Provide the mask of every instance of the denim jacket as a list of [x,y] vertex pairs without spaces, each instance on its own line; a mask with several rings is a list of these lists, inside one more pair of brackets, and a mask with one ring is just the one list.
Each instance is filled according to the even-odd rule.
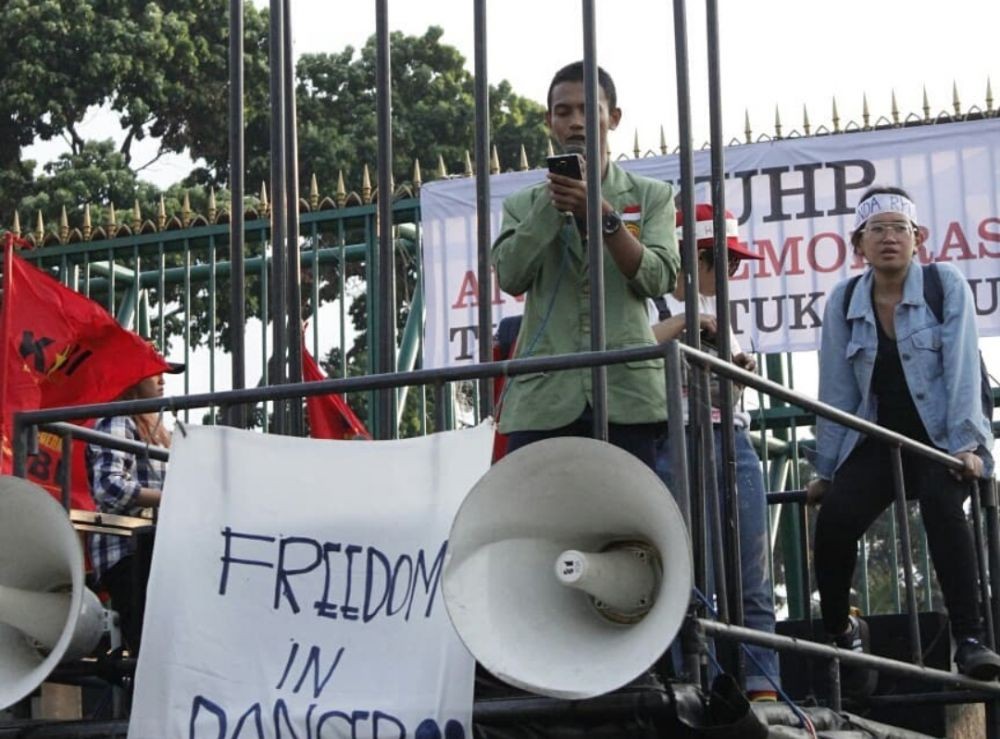
[[[912,262],[904,283],[902,300],[895,310],[896,340],[909,392],[933,445],[951,454],[973,450],[983,458],[987,474],[992,474],[992,435],[989,423],[983,416],[980,398],[980,372],[974,304],[970,288],[959,271],[947,262],[937,264],[943,291],[943,323],[939,323],[923,298],[923,271],[918,262]],[[820,354],[819,400],[870,422],[876,422],[876,399],[872,391],[872,378],[878,343],[875,312],[871,299],[873,276],[870,269],[859,280],[845,315],[843,305],[847,280],[835,285],[825,307]],[[819,477],[829,480],[859,442],[862,434],[824,418],[816,418],[816,470]]]

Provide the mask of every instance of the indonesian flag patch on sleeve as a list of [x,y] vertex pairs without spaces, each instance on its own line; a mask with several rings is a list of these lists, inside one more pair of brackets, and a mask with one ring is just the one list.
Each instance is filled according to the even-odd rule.
[[631,204],[624,207],[622,211],[622,220],[625,227],[634,237],[639,238],[640,234],[641,208],[639,204]]

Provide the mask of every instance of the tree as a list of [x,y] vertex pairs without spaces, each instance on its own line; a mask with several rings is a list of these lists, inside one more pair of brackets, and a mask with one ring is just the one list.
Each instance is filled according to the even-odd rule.
[[[398,32],[391,33],[393,169],[397,181],[409,180],[415,158],[426,168],[435,166],[440,154],[450,171],[462,171],[465,152],[474,149],[474,78],[465,68],[465,59],[457,49],[440,42],[444,30],[432,26],[421,36],[408,36]],[[376,89],[376,41],[373,35],[357,55],[351,46],[339,53],[303,55],[297,66],[300,170],[305,176],[314,171],[323,189],[333,189],[339,169],[356,175],[366,163],[373,168],[377,162]],[[544,107],[514,93],[509,82],[503,81],[490,89],[491,130],[503,164],[510,169],[518,160],[520,145],[525,146],[530,162],[540,163],[546,151],[547,134],[544,125]]]
[[[212,161],[216,177],[225,176],[227,151],[228,17],[225,0],[172,0],[160,4],[136,0],[8,0],[0,9],[0,136],[0,212],[9,213],[28,192],[40,189],[31,177],[33,163],[22,161],[22,149],[37,139],[48,140],[61,135],[68,143],[73,155],[82,155],[88,144],[76,129],[95,106],[107,106],[116,114],[125,138],[118,148],[126,166],[138,175],[145,163],[132,162],[132,142],[151,136],[160,138],[160,153],[190,151],[194,159],[203,156]],[[249,6],[245,10],[247,97],[247,126],[255,141],[266,140],[267,82],[266,44],[267,34],[266,13]]]

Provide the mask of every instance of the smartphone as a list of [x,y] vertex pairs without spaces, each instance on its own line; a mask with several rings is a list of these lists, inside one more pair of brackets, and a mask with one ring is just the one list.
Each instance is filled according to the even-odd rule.
[[549,172],[574,179],[582,180],[582,157],[576,153],[568,153],[551,156],[547,158],[547,164]]

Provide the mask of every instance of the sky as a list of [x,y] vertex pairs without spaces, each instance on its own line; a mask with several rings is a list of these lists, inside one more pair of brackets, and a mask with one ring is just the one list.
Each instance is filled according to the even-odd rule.
[[[842,126],[861,119],[863,93],[867,95],[873,118],[890,114],[893,90],[901,113],[921,113],[925,85],[933,115],[951,109],[952,85],[956,83],[964,109],[974,104],[984,107],[987,76],[992,76],[1000,97],[1000,56],[996,52],[996,29],[1000,27],[1000,3],[990,0],[953,0],[946,4],[889,0],[842,0],[837,3],[804,2],[800,0],[724,0],[718,2],[724,139],[743,138],[747,113],[755,136],[773,132],[776,108],[785,134],[802,127],[803,105],[813,126],[830,125],[832,100],[836,98]],[[624,117],[610,141],[613,153],[631,152],[636,131],[642,151],[658,150],[661,125],[671,151],[678,141],[672,1],[661,0],[596,0],[598,62],[614,76]],[[564,64],[582,57],[582,3],[575,0],[495,0],[487,3],[487,69],[491,84],[507,78],[516,92],[543,103],[552,73]],[[375,30],[375,1],[292,0],[293,32],[296,53],[340,52],[348,44],[358,49]],[[416,35],[437,24],[444,29],[443,41],[458,48],[473,68],[473,0],[389,0],[389,28]],[[692,124],[696,147],[709,138],[705,4],[693,1],[687,5]],[[191,162],[184,157],[169,157],[143,172],[145,177],[165,187],[187,174]],[[86,135],[104,138],[117,134],[107,115],[94,109],[83,129]],[[53,141],[31,149],[30,153],[42,162],[66,148],[62,141]],[[156,143],[149,141],[145,152],[151,159]],[[135,161],[145,161],[140,148]]]
[[[1000,101],[1000,56],[996,51],[996,29],[1000,27],[1000,3],[993,0],[953,0],[946,4],[890,0],[842,0],[836,4],[798,0],[724,0],[718,3],[724,139],[743,138],[747,114],[756,137],[773,131],[776,108],[780,114],[784,134],[802,127],[803,105],[814,128],[831,125],[831,101],[836,98],[842,126],[861,119],[863,94],[867,95],[873,123],[880,115],[889,116],[893,91],[902,115],[921,113],[925,87],[933,116],[951,109],[953,83],[957,86],[963,108],[985,105],[987,78],[991,76]],[[596,0],[598,62],[614,76],[623,113],[621,125],[609,140],[614,155],[631,151],[636,131],[642,151],[658,150],[661,125],[671,151],[678,141],[673,15],[671,0]],[[487,3],[487,66],[490,83],[508,79],[517,93],[543,103],[553,71],[583,56],[582,3],[575,0],[495,0]],[[375,0],[293,0],[292,10],[295,53],[340,52],[347,44],[359,48],[375,30]],[[459,48],[473,69],[473,0],[389,0],[389,27],[415,36],[435,24],[444,28],[443,42]],[[695,147],[709,140],[705,4],[687,3],[692,126]],[[166,157],[142,175],[164,187],[183,177],[192,165],[187,157]],[[82,129],[85,136],[103,138],[117,135],[107,113],[94,109]],[[30,154],[44,162],[66,146],[58,141],[31,148]],[[135,161],[145,161],[140,148]]]

